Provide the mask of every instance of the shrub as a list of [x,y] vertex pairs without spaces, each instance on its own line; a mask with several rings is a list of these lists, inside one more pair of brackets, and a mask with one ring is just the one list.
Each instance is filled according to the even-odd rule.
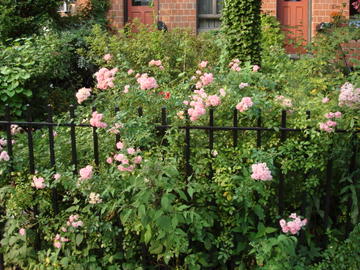
[[225,47],[225,53],[229,60],[237,58],[244,62],[248,61],[254,64],[261,64],[261,19],[260,17],[261,1],[253,0],[234,0],[232,1],[226,1],[222,13],[222,31],[226,40]]

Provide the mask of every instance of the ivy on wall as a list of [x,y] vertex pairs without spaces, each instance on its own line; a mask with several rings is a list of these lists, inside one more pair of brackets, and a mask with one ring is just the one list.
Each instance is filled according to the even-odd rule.
[[226,41],[225,44],[225,52],[229,59],[239,58],[242,61],[249,61],[253,64],[260,64],[261,60],[261,46],[260,42],[261,38],[261,20],[260,16],[261,4],[262,1],[256,0],[228,0],[224,2],[224,7],[222,13],[222,32],[224,33]]

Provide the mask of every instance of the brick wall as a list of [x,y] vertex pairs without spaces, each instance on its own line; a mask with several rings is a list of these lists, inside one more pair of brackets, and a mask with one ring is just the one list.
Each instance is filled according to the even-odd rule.
[[194,32],[196,32],[197,23],[196,12],[196,0],[160,0],[159,20],[163,21],[167,26],[169,30],[175,28],[185,28],[189,29]]
[[277,0],[263,0],[262,5],[262,11],[263,13],[267,13],[271,15],[276,16],[277,2]]
[[[331,14],[334,12],[339,12],[343,9],[343,15],[348,18],[349,16],[349,1],[341,0],[312,0],[312,35],[314,36],[316,33],[316,27],[319,23],[324,22],[330,22],[331,20]],[[343,3],[346,3],[345,7],[342,6]]]
[[124,25],[124,1],[122,0],[110,0],[110,7],[108,12],[108,16],[107,16],[109,21],[110,27],[114,29],[119,29],[123,27]]

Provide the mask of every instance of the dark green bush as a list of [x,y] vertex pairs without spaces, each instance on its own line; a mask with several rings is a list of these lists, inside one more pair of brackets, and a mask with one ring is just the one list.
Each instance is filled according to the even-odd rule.
[[225,36],[226,41],[225,46],[226,54],[230,60],[236,58],[244,62],[248,61],[254,64],[261,64],[261,19],[260,17],[261,1],[255,0],[233,0],[231,1],[226,1],[222,13],[222,30]]

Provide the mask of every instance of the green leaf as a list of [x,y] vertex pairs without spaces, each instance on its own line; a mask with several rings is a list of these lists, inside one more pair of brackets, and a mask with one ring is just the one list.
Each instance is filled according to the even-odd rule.
[[172,229],[171,222],[171,218],[168,216],[163,216],[165,215],[161,216],[157,219],[157,223],[162,230],[168,231]]
[[144,235],[144,241],[146,244],[149,243],[150,239],[151,241],[152,233],[150,225],[147,225],[145,234]]
[[190,197],[193,198],[194,191],[192,187],[191,186],[187,188],[189,189],[187,191]]
[[82,242],[84,237],[83,234],[77,234],[76,237],[75,241],[77,246],[79,246]]
[[168,196],[168,194],[164,194],[162,197],[161,202],[161,208],[162,206],[163,210],[167,211],[165,210],[169,210],[170,206],[170,202]]

